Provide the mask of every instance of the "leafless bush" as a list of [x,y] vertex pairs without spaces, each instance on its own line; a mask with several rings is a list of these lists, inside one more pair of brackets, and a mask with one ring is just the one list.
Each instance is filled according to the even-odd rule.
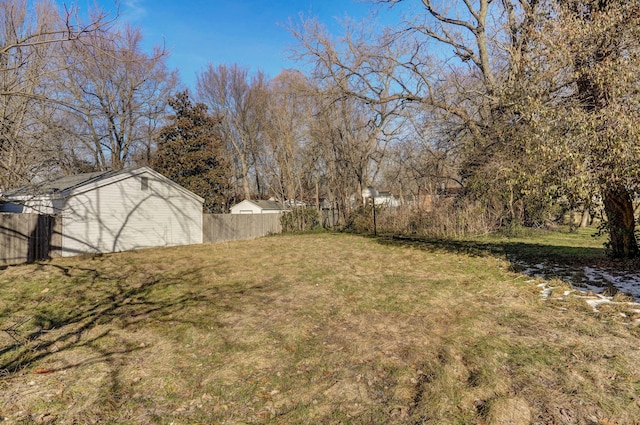
[[491,208],[475,203],[464,201],[457,202],[452,199],[445,199],[435,203],[430,209],[409,206],[394,208],[385,208],[377,211],[377,229],[379,233],[423,236],[441,238],[451,238],[460,237],[471,234],[481,234],[488,233],[497,229],[500,223],[500,215]]

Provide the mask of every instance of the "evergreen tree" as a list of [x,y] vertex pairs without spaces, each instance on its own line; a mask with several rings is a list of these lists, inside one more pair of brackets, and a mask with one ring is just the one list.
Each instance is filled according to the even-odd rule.
[[227,206],[227,195],[229,191],[229,164],[224,148],[224,144],[217,130],[218,121],[208,114],[206,105],[199,103],[193,104],[189,98],[188,92],[184,91],[169,99],[169,104],[175,113],[171,118],[171,123],[162,128],[156,141],[157,145],[157,151],[152,161],[152,165],[157,171],[205,199],[204,207],[210,212],[223,212]]

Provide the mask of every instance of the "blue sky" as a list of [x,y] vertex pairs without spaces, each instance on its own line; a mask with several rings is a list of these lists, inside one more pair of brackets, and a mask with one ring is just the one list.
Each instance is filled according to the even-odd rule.
[[[282,69],[296,67],[295,63],[287,59],[287,49],[295,42],[285,27],[290,19],[297,19],[300,14],[316,17],[331,29],[338,31],[337,20],[349,16],[355,18],[366,18],[371,12],[371,5],[360,1],[348,0],[120,0],[120,21],[127,21],[142,28],[146,45],[164,44],[170,52],[169,67],[179,69],[181,79],[187,87],[194,88],[196,75],[210,62],[214,64],[237,64],[248,67],[252,72],[261,69],[271,77],[275,77]],[[115,12],[116,8],[114,0],[97,0],[97,4],[104,10]],[[83,8],[93,5],[95,0],[77,0],[76,4]]]

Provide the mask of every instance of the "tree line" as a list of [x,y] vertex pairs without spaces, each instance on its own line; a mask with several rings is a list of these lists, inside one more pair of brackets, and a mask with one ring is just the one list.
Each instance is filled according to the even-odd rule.
[[316,20],[306,20],[295,31],[302,45],[300,55],[316,61],[316,77],[337,86],[344,95],[372,105],[411,105],[413,117],[421,117],[424,130],[429,129],[432,149],[448,158],[446,162],[461,180],[467,196],[488,208],[497,208],[506,223],[536,224],[548,217],[550,206],[562,202],[570,208],[588,212],[596,201],[604,207],[603,229],[609,236],[608,250],[614,257],[638,257],[635,229],[634,201],[639,187],[638,93],[640,5],[639,1],[604,0],[465,0],[454,2],[427,0],[416,2],[397,0],[377,0],[378,7],[407,7],[403,22],[372,37],[366,27],[351,26],[343,38],[332,38]]
[[273,78],[234,64],[208,64],[199,74],[194,92],[182,89],[177,73],[166,66],[167,52],[161,47],[144,52],[141,31],[95,11],[83,22],[72,9],[60,10],[49,1],[0,0],[0,188],[4,190],[61,175],[147,164],[204,197],[207,210],[220,213],[244,198],[274,198],[332,207],[344,225],[357,213],[363,190],[369,186],[384,187],[399,197],[412,215],[410,229],[422,226],[424,199],[436,200],[454,187],[458,196],[446,205],[451,211],[484,216],[491,227],[544,225],[571,210],[587,216],[599,203],[603,206],[610,253],[617,257],[637,257],[634,202],[639,186],[638,99],[640,4],[621,0],[475,0],[446,1],[374,0],[370,6],[382,16],[390,8],[400,8],[402,18],[390,25],[344,20],[341,34],[330,34],[322,23],[311,17],[292,22],[289,29],[298,42],[294,57],[312,65],[304,71],[286,70]]

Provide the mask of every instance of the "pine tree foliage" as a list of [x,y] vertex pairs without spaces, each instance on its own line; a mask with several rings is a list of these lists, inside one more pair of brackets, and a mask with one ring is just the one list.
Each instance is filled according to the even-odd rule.
[[177,94],[168,101],[170,106],[176,113],[170,118],[171,122],[161,129],[157,142],[157,151],[152,163],[155,170],[205,199],[204,208],[210,212],[222,212],[227,208],[226,201],[229,188],[229,163],[224,149],[224,145],[218,131],[218,120],[208,114],[206,105],[199,103],[193,104],[187,91]]

